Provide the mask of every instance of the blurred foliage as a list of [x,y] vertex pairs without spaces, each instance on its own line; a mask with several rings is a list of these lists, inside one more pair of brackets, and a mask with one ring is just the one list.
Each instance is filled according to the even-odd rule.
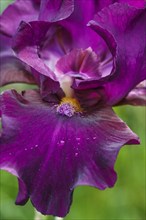
[[[145,156],[146,136],[145,138],[146,130],[146,107],[135,107],[123,106],[121,107],[117,107],[114,109],[119,116],[125,121],[134,132],[138,134],[141,140],[141,145],[135,146],[131,146],[123,147],[120,152],[116,164],[115,169],[118,174],[118,178],[117,182],[113,188],[102,191],[91,187],[85,186],[77,187],[74,193],[73,203],[70,212],[64,220],[76,220],[74,219],[83,220],[90,219],[99,220],[145,220],[145,189],[146,185],[145,180]],[[1,187],[0,194],[0,220],[34,220],[34,211],[33,207],[29,201],[25,206],[16,206],[14,203],[17,193],[17,178],[8,173],[4,171],[0,171],[0,183]],[[7,86],[3,88],[3,90],[13,88],[20,90],[28,89],[31,88],[23,84],[13,84],[13,86]],[[0,8],[1,12],[12,0],[0,0]]]

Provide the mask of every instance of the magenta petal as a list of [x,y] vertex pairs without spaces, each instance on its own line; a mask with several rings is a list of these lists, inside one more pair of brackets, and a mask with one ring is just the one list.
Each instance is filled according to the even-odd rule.
[[137,8],[144,8],[146,5],[146,4],[145,0],[118,0],[119,3],[126,3]]
[[45,37],[49,29],[51,24],[48,22],[39,22],[35,21],[37,22],[32,22],[28,23],[22,22],[20,26],[17,34],[14,39],[13,43],[13,47],[16,53],[17,53],[17,57],[34,69],[38,72],[50,77],[50,78],[55,79],[55,77],[53,73],[50,68],[46,65],[40,57],[39,54],[39,50],[41,46],[41,45],[45,39]]
[[18,180],[19,188],[18,196],[17,194],[16,202],[14,202],[18,205],[25,205],[29,198],[28,192],[26,186],[23,181],[22,182],[19,178]]
[[20,178],[23,183],[20,183],[20,192],[16,202],[21,204],[26,203],[28,194],[35,208],[44,214],[51,214],[57,216],[65,216],[69,210],[72,199],[72,192],[77,185],[90,185],[102,189],[113,186],[116,180],[116,174],[114,170],[114,164],[118,153],[121,147],[125,144],[139,144],[138,137],[128,128],[126,124],[115,115],[111,108],[102,108],[88,114],[80,115],[76,115],[70,118],[60,115],[56,111],[56,106],[51,106],[46,102],[42,102],[38,93],[34,91],[34,95],[28,96],[26,92],[23,97],[14,91],[5,91],[1,97],[2,115],[2,135],[0,141],[1,145],[0,162],[1,168],[7,170]]
[[10,83],[27,83],[34,84],[35,82],[34,78],[33,77],[30,73],[29,68],[25,65],[16,57],[15,56],[11,48],[11,38],[7,37],[3,35],[0,35],[0,47],[1,45],[0,52],[0,86],[3,86]]
[[146,106],[146,84],[145,82],[145,87],[141,86],[139,86],[129,92],[127,96],[116,105],[125,105],[125,104],[137,106]]
[[74,7],[73,0],[43,0],[42,2],[41,0],[41,5],[39,17],[40,20],[53,22],[61,20],[66,18],[70,16],[74,9]]
[[61,99],[65,96],[64,92],[63,91],[60,87],[60,86],[59,82],[55,81],[50,78],[40,74],[38,75],[39,77],[40,93],[43,100],[45,100],[50,103],[57,103],[59,104]]
[[22,0],[16,0],[16,1],[8,6],[0,17],[0,28],[2,33],[7,35],[9,36],[13,36],[17,29],[21,21],[25,21],[27,22],[32,21],[37,19],[39,12],[39,2],[38,2],[35,0],[28,0],[26,5],[26,1]]
[[125,4],[118,4],[116,3],[107,8],[104,9],[95,16],[94,21],[90,21],[90,25],[96,32],[102,36],[109,45],[110,40],[110,36],[116,42],[112,45],[110,45],[111,50],[116,51],[116,71],[113,78],[105,84],[105,90],[106,102],[109,104],[115,104],[127,95],[130,90],[134,88],[137,84],[146,78],[146,30],[145,26],[146,14],[146,9],[138,9],[129,6]]
[[85,80],[88,79],[93,78],[97,79],[101,77],[101,74],[99,70],[99,57],[95,54],[97,53],[93,52],[91,48],[89,48],[85,50],[81,49],[75,49],[71,51],[71,52],[64,56],[59,59],[56,65],[57,69],[63,73],[64,74],[66,74],[76,78],[80,78]]
[[1,66],[0,77],[0,86],[3,86],[7,84],[14,83],[24,83],[35,84],[35,81],[32,75],[26,70],[25,65],[22,65],[22,64],[17,58],[13,57],[9,57],[5,58],[3,56],[3,59],[0,59],[1,62],[5,59]]

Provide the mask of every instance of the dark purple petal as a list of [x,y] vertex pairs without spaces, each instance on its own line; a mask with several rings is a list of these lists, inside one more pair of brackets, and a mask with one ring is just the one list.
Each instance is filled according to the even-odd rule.
[[87,109],[89,112],[90,108],[92,110],[95,108],[99,108],[100,104],[103,104],[101,103],[100,103],[102,96],[100,93],[100,92],[99,88],[95,88],[91,89],[89,88],[85,90],[75,90],[75,96],[78,100],[80,104],[83,109]]
[[41,0],[41,5],[39,17],[40,20],[53,22],[61,20],[66,18],[70,16],[74,9],[74,3],[73,5],[74,0],[43,0],[42,2]]
[[146,78],[146,28],[145,24],[146,16],[146,9],[138,9],[129,6],[125,4],[114,4],[109,7],[104,9],[95,16],[94,21],[90,21],[90,26],[99,34],[104,38],[109,46],[109,38],[110,34],[113,39],[114,39],[116,44],[111,45],[114,51],[116,50],[116,71],[113,78],[105,84],[105,90],[106,102],[111,105],[115,104],[125,97],[131,89],[132,89],[139,83]]
[[146,5],[146,4],[145,0],[119,0],[116,2],[122,3],[126,3],[137,8],[144,8]]
[[22,182],[19,178],[18,180],[19,188],[18,196],[17,194],[16,202],[14,203],[21,205],[25,205],[29,198],[28,192],[26,186],[23,181]]
[[53,73],[49,68],[42,60],[39,56],[39,48],[43,42],[44,38],[48,31],[50,27],[50,23],[46,22],[34,22],[28,23],[22,22],[19,28],[19,30],[14,40],[13,46],[15,51],[17,52],[17,57],[40,73],[41,73],[52,78],[54,78]]
[[[51,32],[49,32],[51,25],[49,22],[37,22],[25,23],[23,22],[20,26],[19,30],[15,38],[14,39],[14,48],[17,53],[17,57],[32,68],[32,72],[40,87],[40,91],[43,99],[47,100],[50,102],[52,95],[52,101],[54,102],[58,102],[62,97],[64,93],[63,92],[60,88],[59,82],[56,81],[56,77],[53,72],[45,62],[45,57],[41,57],[46,55],[45,51],[41,48],[43,47],[43,43],[46,44],[46,37],[53,37]],[[53,57],[49,57],[48,63],[49,61],[53,63],[52,58]],[[42,55],[42,51],[44,52]],[[48,35],[50,34],[51,36]]]
[[0,86],[3,86],[7,84],[14,83],[24,83],[35,84],[35,80],[28,70],[27,69],[17,58],[13,57],[6,57],[6,59],[3,55],[3,58],[0,58],[0,62],[2,62],[0,74]]
[[19,60],[15,56],[11,48],[11,38],[7,37],[3,35],[0,35],[0,66],[1,64],[0,71],[0,86],[6,85],[6,84],[19,82],[24,83],[29,83],[34,84],[35,82],[34,78],[33,77],[30,73],[30,69]]
[[71,52],[64,56],[59,59],[56,65],[57,70],[72,77],[80,78],[85,80],[87,79],[94,78],[98,79],[102,76],[101,75],[99,67],[99,57],[95,54],[97,53],[93,52],[91,48],[89,48],[85,50],[81,49],[75,49],[71,51]]
[[39,8],[39,2],[35,0],[26,1],[22,0],[16,0],[16,1],[8,6],[0,17],[0,27],[1,33],[5,34],[9,36],[13,36],[17,29],[21,21],[29,22],[30,21],[36,20],[38,18]]
[[126,97],[117,104],[118,105],[125,105],[125,104],[137,106],[146,106],[146,81],[145,84],[144,82],[145,86],[142,85],[138,86],[134,89],[130,91]]
[[52,79],[41,74],[37,75],[39,76],[39,80],[40,92],[42,99],[50,103],[59,103],[60,101],[65,95],[63,91],[60,87],[60,86],[59,82],[52,80]]
[[114,164],[118,153],[121,147],[125,144],[139,144],[138,138],[127,126],[127,125],[116,116],[110,107],[99,109],[90,113],[81,115],[77,114],[72,117],[62,116],[56,112],[56,106],[51,106],[46,102],[42,102],[38,93],[34,91],[31,96],[26,92],[23,97],[14,91],[7,91],[3,93],[1,100],[2,112],[2,128],[0,161],[1,168],[7,170],[17,176],[22,181],[20,184],[20,191],[16,203],[24,204],[29,196],[36,209],[44,214],[51,214],[57,216],[65,216],[69,210],[72,199],[72,192],[77,185],[90,185],[102,189],[113,186],[117,178],[114,169]]

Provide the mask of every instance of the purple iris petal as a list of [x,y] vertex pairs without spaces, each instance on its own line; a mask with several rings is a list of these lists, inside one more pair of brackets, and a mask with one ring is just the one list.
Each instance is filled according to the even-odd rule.
[[41,2],[41,8],[39,18],[40,20],[53,22],[67,18],[69,16],[70,16],[74,9],[74,0],[44,0],[42,1]]
[[122,3],[126,3],[137,8],[144,8],[146,5],[146,4],[145,0],[119,0],[116,2]]
[[115,104],[128,94],[128,92],[132,89],[139,83],[146,78],[146,30],[145,26],[146,14],[146,9],[137,9],[133,7],[128,6],[125,4],[114,4],[109,7],[104,9],[99,13],[95,16],[94,20],[89,23],[92,28],[98,33],[109,43],[109,39],[108,35],[112,35],[113,39],[114,39],[116,44],[112,46],[114,46],[116,50],[116,71],[113,78],[104,85],[105,92],[106,98],[106,102],[109,104]]
[[[30,199],[36,209],[44,214],[50,214],[63,217],[68,213],[74,188],[79,185],[90,185],[102,189],[113,186],[117,178],[114,169],[114,165],[120,148],[126,144],[139,144],[139,139],[127,126],[124,122],[119,119],[108,105],[125,104],[142,105],[146,104],[145,95],[145,89],[139,87],[132,90],[139,82],[146,78],[146,48],[145,9],[137,9],[144,7],[144,1],[137,1],[128,0],[124,2],[137,8],[131,7],[125,4],[108,5],[118,1],[107,0],[99,1],[87,1],[86,5],[84,0],[76,1],[68,0],[35,0],[29,1],[29,12],[26,4],[21,12],[20,6],[24,5],[23,1],[19,0],[7,8],[2,16],[2,32],[9,36],[13,36],[20,21],[22,21],[16,34],[13,39],[13,45],[17,58],[12,55],[11,44],[11,38],[2,38],[8,43],[8,47],[2,48],[3,76],[3,85],[13,80],[9,70],[16,75],[15,81],[24,81],[29,83],[35,79],[41,89],[24,92],[20,95],[15,90],[3,92],[0,99],[1,103],[0,109],[2,121],[1,138],[0,167],[18,177],[19,189],[16,204],[23,205]],[[87,22],[92,19],[94,13],[105,8],[96,15],[94,20],[89,23],[92,29],[86,26]],[[27,64],[32,73],[31,78],[23,63]],[[18,17],[14,13],[20,8],[20,13]],[[11,12],[10,20],[6,15]],[[42,21],[31,21],[38,18]],[[15,23],[11,26],[12,17]],[[65,81],[65,77],[69,78]]]
[[59,59],[56,65],[57,69],[63,73],[63,74],[67,74],[71,76],[81,78],[85,80],[85,79],[94,78],[98,79],[102,77],[101,76],[99,65],[100,64],[99,57],[95,54],[97,53],[93,52],[91,48],[89,48],[85,50],[79,49],[75,49],[73,50],[68,54],[64,56]]
[[[55,80],[55,76],[52,71],[50,66],[46,65],[43,59],[41,59],[40,54],[41,47],[43,47],[43,43],[45,43],[45,41],[46,37],[50,37],[53,38],[52,31],[50,34],[49,30],[51,27],[51,23],[47,22],[39,22],[35,21],[37,22],[24,23],[26,22],[21,23],[19,30],[16,37],[14,39],[13,47],[18,54],[17,57],[26,63],[40,73],[41,73]],[[47,36],[48,31],[51,36]]]
[[[65,95],[63,91],[60,87],[60,86],[59,82],[57,82],[48,77],[45,76],[38,73],[37,74],[39,78],[38,85],[39,83],[40,88],[40,92],[42,99],[47,101],[51,103],[51,102],[55,103],[59,103],[62,97],[63,98]],[[36,78],[36,75],[35,76]]]
[[146,106],[146,81],[144,81],[144,82],[140,84],[135,88],[129,92],[127,96],[116,105],[123,105],[127,104],[129,105],[133,105],[137,106],[138,105],[142,106]]
[[35,0],[30,0],[26,2],[27,1],[21,0],[16,0],[15,2],[9,5],[0,17],[0,25],[1,33],[5,34],[12,37],[16,31],[19,25],[22,20],[27,22],[30,21],[35,20],[38,18],[39,8],[39,2]]
[[139,144],[138,138],[114,113],[110,107],[106,107],[96,110],[89,114],[87,113],[81,115],[77,114],[71,117],[63,116],[57,112],[56,106],[51,106],[47,103],[42,101],[39,93],[33,91],[30,96],[29,92],[24,93],[22,97],[15,91],[5,91],[1,97],[2,111],[2,128],[0,161],[1,168],[9,171],[18,176],[20,189],[16,203],[23,204],[30,198],[33,204],[38,210],[44,214],[50,214],[60,216],[65,216],[69,210],[72,199],[72,192],[77,185],[90,185],[102,189],[113,186],[116,180],[116,174],[114,170],[114,164],[118,153],[121,147],[125,144]]
[[18,58],[14,56],[14,53],[12,49],[11,48],[11,38],[7,37],[3,35],[0,35],[0,66],[1,64],[0,71],[0,86],[7,85],[5,84],[20,82],[25,83],[29,83],[33,84],[35,83],[35,79],[33,77],[29,72],[29,70],[30,68],[23,64]]

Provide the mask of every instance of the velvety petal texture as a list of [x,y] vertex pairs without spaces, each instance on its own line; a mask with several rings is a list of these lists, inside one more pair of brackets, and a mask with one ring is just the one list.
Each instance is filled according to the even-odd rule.
[[15,2],[11,4],[5,9],[3,13],[0,17],[0,32],[8,36],[10,36],[12,37],[15,33],[21,21],[26,21],[26,22],[35,20],[38,18],[39,8],[39,2],[35,0],[30,0],[26,2],[27,1],[21,0],[16,0]]
[[125,104],[137,106],[146,106],[146,87],[136,87],[135,89],[131,90],[127,96],[116,105],[125,105]]
[[18,176],[20,188],[16,203],[23,204],[30,198],[36,209],[44,214],[50,214],[64,217],[69,210],[72,199],[72,195],[74,188],[78,185],[90,185],[102,189],[113,186],[117,178],[114,169],[114,164],[118,153],[121,147],[125,144],[139,144],[138,137],[127,127],[125,123],[116,116],[110,107],[97,109],[90,113],[77,114],[70,118],[58,114],[55,106],[50,105],[42,101],[38,92],[32,91],[31,96],[27,92],[22,95],[13,90],[4,92],[1,97],[2,123],[2,133],[0,141],[1,146],[0,159],[0,164],[1,168],[9,171]]
[[4,35],[0,35],[0,66],[1,64],[0,71],[0,86],[3,86],[10,83],[26,83],[33,84],[35,83],[35,79],[34,78],[30,72],[30,68],[23,63],[16,57],[15,56],[13,51],[11,48],[11,38],[7,37]]
[[74,0],[45,0],[41,1],[41,8],[39,16],[39,19],[45,21],[56,22],[56,21],[64,19],[70,16],[74,9]]
[[[28,1],[17,0],[2,13],[0,26],[2,34],[1,39],[1,85],[13,82],[37,83],[39,90],[24,91],[20,94],[13,90],[3,92],[0,97],[0,112],[2,123],[0,134],[0,168],[14,174],[18,179],[19,190],[16,200],[16,204],[23,205],[30,199],[34,207],[43,214],[64,217],[69,211],[75,187],[79,185],[89,185],[102,190],[115,184],[117,177],[114,166],[118,154],[121,147],[126,144],[139,144],[139,138],[130,129],[114,112],[111,106],[124,104],[141,105],[146,105],[146,85],[135,87],[146,78],[146,9],[143,1],[123,0],[32,0]],[[11,45],[15,53],[11,50]]]
[[91,48],[89,48],[85,50],[79,49],[75,49],[73,50],[68,54],[60,58],[57,63],[56,66],[57,69],[64,74],[66,74],[73,77],[76,77],[84,79],[95,78],[97,79],[101,77],[101,73],[99,71],[99,59],[95,52],[93,52]]
[[[118,4],[116,3],[104,9],[96,15],[93,21],[90,21],[89,25],[99,34],[104,38],[108,45],[110,45],[111,50],[116,50],[116,70],[114,74],[113,78],[104,85],[106,100],[107,103],[111,105],[115,104],[128,94],[128,92],[136,86],[140,82],[146,78],[146,27],[145,23],[146,17],[146,9],[138,9],[129,6],[125,4]],[[114,44],[111,43],[114,42]]]
[[[30,66],[38,72],[50,77],[51,78],[55,80],[55,76],[53,72],[49,67],[49,66],[45,64],[45,62],[41,58],[39,52],[42,45],[43,47],[43,42],[45,42],[45,37],[46,39],[47,35],[47,33],[52,35],[52,31],[50,34],[49,30],[51,27],[51,23],[47,22],[39,22],[35,21],[37,22],[24,23],[26,22],[21,23],[19,30],[15,38],[14,37],[13,46],[14,49],[17,53],[17,57]],[[49,37],[54,37],[52,36],[48,36]]]
[[[16,58],[9,56],[11,57],[6,57],[6,59],[3,55],[3,58],[0,58],[0,62],[2,62],[0,74],[0,86],[3,86],[7,84],[14,83],[22,83],[35,84],[35,80],[34,78],[21,62]],[[4,63],[3,65],[3,61],[4,59]]]

